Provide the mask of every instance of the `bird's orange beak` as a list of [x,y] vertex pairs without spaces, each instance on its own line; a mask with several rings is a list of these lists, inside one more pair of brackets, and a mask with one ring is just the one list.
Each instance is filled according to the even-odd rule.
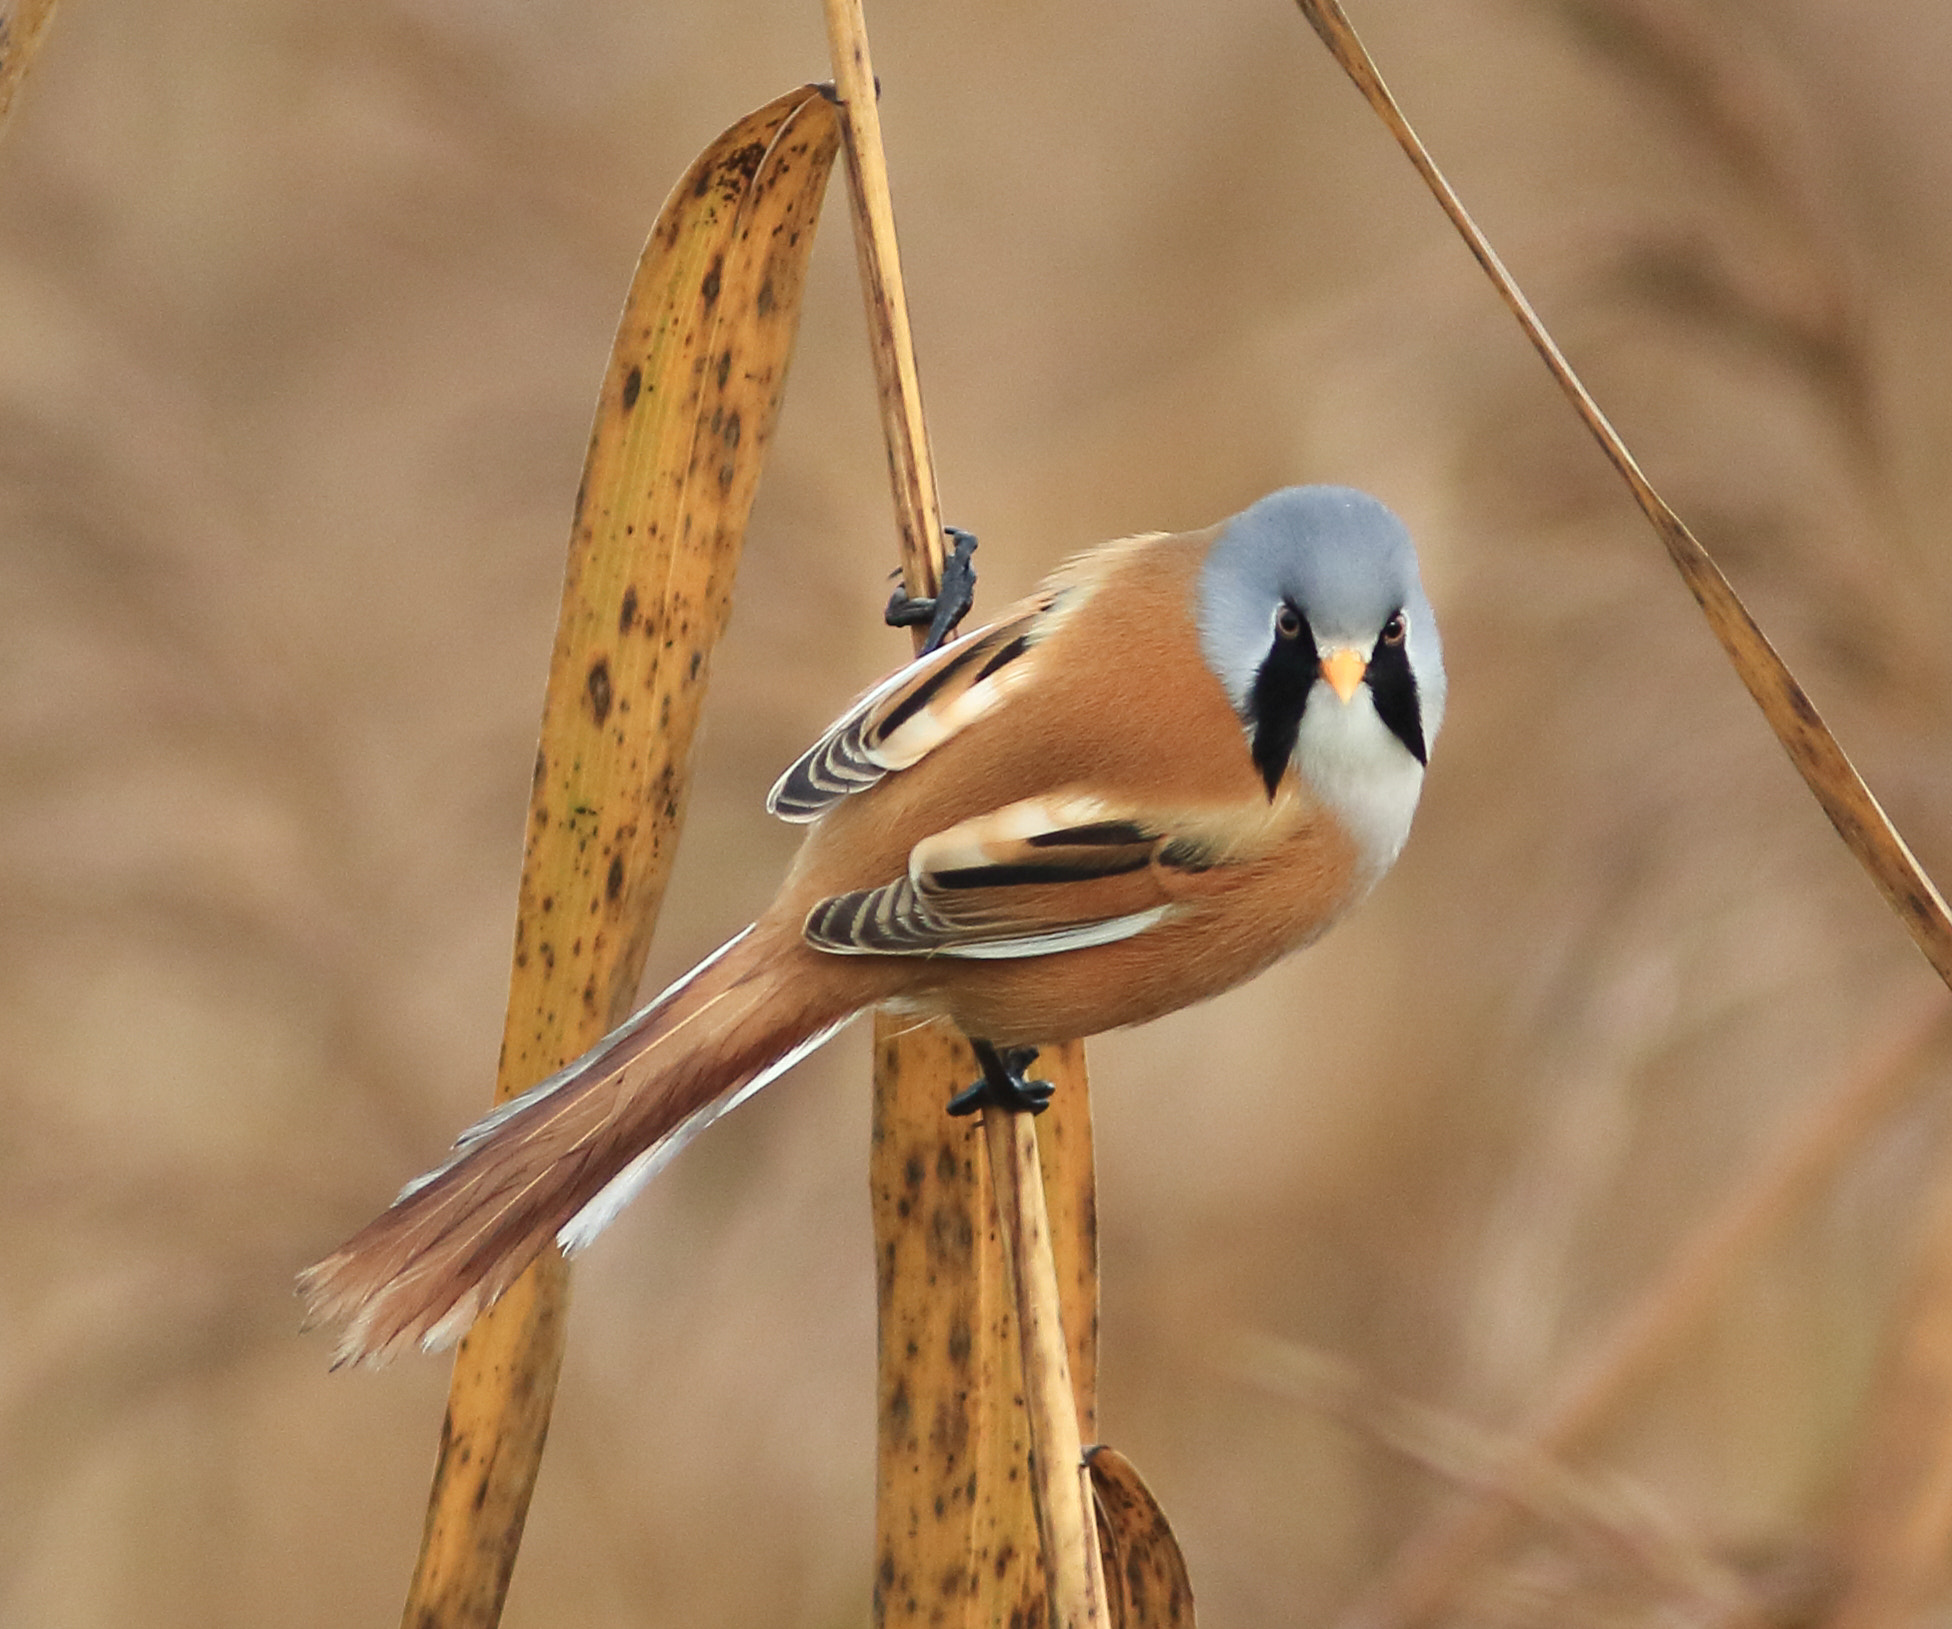
[[1329,650],[1320,660],[1321,673],[1344,704],[1350,702],[1364,678],[1368,664],[1365,656],[1353,647],[1341,647]]

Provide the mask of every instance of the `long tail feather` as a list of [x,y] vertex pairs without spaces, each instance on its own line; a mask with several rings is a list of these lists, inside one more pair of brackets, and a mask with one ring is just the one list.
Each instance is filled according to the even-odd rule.
[[342,1324],[337,1364],[382,1363],[412,1344],[431,1351],[452,1344],[553,1239],[568,1253],[584,1248],[692,1137],[829,1038],[854,1014],[845,1005],[800,979],[749,929],[723,947],[578,1060],[465,1130],[445,1163],[408,1184],[387,1211],[298,1279],[310,1322]]

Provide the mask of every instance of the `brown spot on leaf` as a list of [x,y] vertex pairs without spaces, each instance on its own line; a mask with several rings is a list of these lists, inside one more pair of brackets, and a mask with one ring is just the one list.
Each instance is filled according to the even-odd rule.
[[596,721],[600,726],[607,719],[613,699],[613,687],[606,660],[600,657],[589,669],[586,685]]
[[965,1264],[971,1259],[974,1241],[974,1229],[968,1212],[958,1206],[939,1206],[931,1215],[928,1245],[930,1256],[957,1265]]
[[622,403],[626,412],[633,409],[641,391],[642,385],[642,371],[640,366],[633,365],[625,378],[622,389]]
[[634,584],[626,588],[621,605],[619,617],[619,634],[628,634],[635,625],[638,617],[638,596]]
[[938,1403],[931,1426],[930,1445],[938,1455],[951,1459],[960,1459],[969,1446],[971,1422],[967,1392],[961,1392],[952,1399],[944,1399]]
[[621,894],[624,878],[624,867],[620,856],[612,858],[607,874],[605,887],[606,897],[615,901]]

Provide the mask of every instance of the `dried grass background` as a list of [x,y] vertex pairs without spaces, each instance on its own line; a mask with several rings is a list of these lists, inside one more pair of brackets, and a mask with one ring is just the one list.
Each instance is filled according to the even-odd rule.
[[[413,1555],[446,1376],[439,1361],[331,1378],[323,1341],[297,1339],[289,1275],[364,1218],[485,1104],[502,1004],[524,797],[569,510],[610,329],[642,236],[669,181],[735,115],[825,68],[817,7],[764,3],[70,0],[0,145],[0,1483],[0,1623],[319,1626],[392,1621]],[[1105,1281],[1104,1432],[1140,1465],[1177,1523],[1209,1626],[1326,1622],[1357,1598],[1446,1487],[1417,1457],[1241,1378],[1234,1338],[1246,1330],[1342,1355],[1375,1382],[1494,1433],[1514,1430],[1794,1113],[1838,1083],[1934,982],[1783,762],[1646,529],[1406,167],[1291,9],[1070,1],[1046,7],[887,6],[871,18],[922,361],[949,517],[979,531],[992,607],[1075,548],[1127,530],[1200,525],[1294,479],[1372,486],[1418,533],[1451,655],[1453,706],[1409,852],[1360,919],[1243,993],[1096,1048]],[[1952,876],[1952,555],[1941,542],[1952,412],[1952,107],[1939,92],[1952,18],[1936,1],[1374,0],[1356,17],[1418,123],[1655,479],[1731,571],[1934,874]],[[706,1139],[586,1258],[554,1435],[510,1602],[511,1625],[852,1624],[867,1612],[873,1333],[865,1193],[866,1055],[854,1035]],[[1683,1560],[1736,1570],[1807,1615],[1865,1442],[1881,1348],[1952,1151],[1929,1089],[1782,1231],[1582,1468],[1670,1534],[1672,1566],[1635,1569],[1571,1520],[1484,1573],[1459,1623],[1710,1622]],[[795,840],[759,808],[770,778],[851,694],[908,648],[875,620],[894,550],[851,252],[830,209],[775,461],[763,484],[652,984],[677,972],[761,905]]]

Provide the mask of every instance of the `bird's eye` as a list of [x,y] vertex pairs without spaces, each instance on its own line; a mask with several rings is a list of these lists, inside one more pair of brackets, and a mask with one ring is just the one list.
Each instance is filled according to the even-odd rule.
[[1284,603],[1277,610],[1274,621],[1275,630],[1278,637],[1285,641],[1293,641],[1298,639],[1303,629],[1303,620],[1300,614],[1292,605]]
[[1381,631],[1381,643],[1393,647],[1403,645],[1407,635],[1407,620],[1403,612],[1399,610],[1391,615]]

